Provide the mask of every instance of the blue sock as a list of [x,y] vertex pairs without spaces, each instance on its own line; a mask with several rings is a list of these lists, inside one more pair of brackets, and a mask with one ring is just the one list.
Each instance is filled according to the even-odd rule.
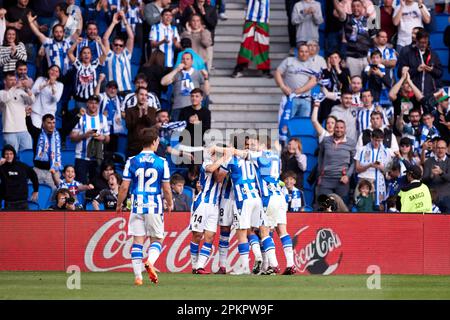
[[263,250],[264,252],[268,252],[270,250],[275,249],[275,247],[273,239],[269,236],[268,236],[263,239],[262,240],[262,244]]
[[289,234],[287,234],[281,237],[280,238],[283,248],[290,247],[292,247],[292,240]]

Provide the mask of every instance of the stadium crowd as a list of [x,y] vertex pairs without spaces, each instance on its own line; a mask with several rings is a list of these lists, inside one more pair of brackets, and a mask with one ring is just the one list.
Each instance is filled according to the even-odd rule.
[[[205,133],[211,128],[210,93],[209,75],[214,68],[213,52],[215,29],[219,20],[226,20],[226,1],[188,0],[92,0],[78,1],[0,0],[0,106],[4,144],[0,163],[1,195],[5,210],[25,210],[42,195],[41,191],[47,186],[54,198],[40,209],[67,210],[115,210],[125,160],[142,150],[140,133],[142,128],[157,127],[161,135],[157,154],[170,160],[174,211],[189,211],[193,199],[202,187],[199,182]],[[398,212],[402,203],[398,195],[411,183],[421,181],[430,189],[434,212],[450,213],[450,125],[449,90],[446,85],[442,63],[430,43],[430,33],[436,13],[448,12],[448,6],[438,1],[414,0],[329,0],[323,14],[320,2],[312,0],[286,0],[290,49],[272,76],[269,63],[270,47],[262,47],[255,38],[248,54],[249,38],[243,41],[232,77],[242,77],[255,52],[268,52],[257,65],[263,77],[272,78],[280,89],[280,146],[283,190],[291,212],[308,211]],[[296,117],[309,118],[317,135],[319,146],[315,151],[319,162],[309,175],[305,175],[309,154],[304,153],[301,137],[288,137],[286,121]],[[249,5],[244,26],[253,28],[268,40],[268,10],[261,10],[269,0],[259,0],[260,14],[253,14]],[[305,179],[315,188],[315,203],[306,203],[303,191]],[[19,155],[32,149],[33,169],[19,160]],[[325,23],[325,49],[323,57],[319,46],[319,27]],[[73,163],[64,163],[64,150],[74,150]],[[442,41],[450,47],[450,27],[446,28]]]

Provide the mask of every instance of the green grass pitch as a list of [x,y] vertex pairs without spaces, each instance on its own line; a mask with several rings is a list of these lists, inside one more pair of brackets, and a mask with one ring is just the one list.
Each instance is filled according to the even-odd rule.
[[218,299],[222,300],[233,299],[264,299],[268,300],[285,299],[450,299],[450,276],[381,275],[381,289],[375,289],[369,290],[366,285],[369,275],[331,276],[244,276],[220,275],[201,275],[162,273],[158,276],[161,282],[157,285],[151,284],[148,278],[144,277],[144,285],[136,288],[133,284],[134,277],[132,273],[81,273],[81,290],[69,290],[66,285],[67,280],[70,275],[62,272],[0,272],[0,299],[134,299],[179,299],[183,300],[202,299]]

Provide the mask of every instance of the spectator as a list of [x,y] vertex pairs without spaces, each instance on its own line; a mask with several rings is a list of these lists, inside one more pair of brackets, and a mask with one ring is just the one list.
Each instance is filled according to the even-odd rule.
[[94,21],[98,28],[98,35],[103,35],[112,21],[113,14],[111,6],[107,0],[99,0],[94,3],[88,5],[85,11],[86,14],[85,19],[87,21]]
[[149,127],[153,126],[156,122],[155,116],[156,110],[148,105],[148,92],[146,88],[141,87],[136,90],[137,106],[133,108],[126,109],[125,113],[126,125],[128,129],[128,142],[127,146],[128,148],[127,152],[129,157],[138,154],[142,149],[141,134],[141,130]]
[[[342,27],[343,25],[342,23],[335,14],[334,6],[326,5],[325,8],[325,22],[326,20],[325,27],[325,53],[328,57],[332,52],[339,52],[345,58],[345,52],[341,49],[343,49],[343,45],[342,41],[343,37],[342,33],[343,29]],[[289,2],[295,2],[295,0],[289,0]]]
[[90,184],[94,185],[94,188],[86,191],[86,201],[93,201],[100,191],[104,189],[108,189],[109,185],[108,181],[110,176],[115,173],[115,163],[110,160],[106,160],[102,162],[100,169],[100,173],[92,179],[90,180]]
[[377,211],[374,205],[374,200],[373,196],[372,183],[367,180],[363,179],[358,183],[358,187],[359,195],[357,198],[355,206],[357,210],[357,212],[372,212]]
[[[392,48],[388,46],[388,35],[386,31],[380,30],[377,35],[374,39],[374,48],[369,49],[368,56],[368,60],[373,51],[379,51],[381,55],[381,59],[380,63],[386,68],[386,73],[388,73],[391,81],[394,81],[392,69],[396,67],[397,61],[397,52]],[[387,1],[393,1],[389,0]]]
[[357,151],[364,146],[371,142],[372,133],[377,129],[381,130],[384,134],[383,145],[385,148],[389,150],[391,156],[394,156],[395,153],[399,152],[399,147],[395,136],[390,128],[383,124],[383,115],[378,111],[373,111],[370,115],[370,126],[361,133],[358,138],[356,147]]
[[75,200],[75,207],[82,208],[83,204],[79,202],[78,196],[79,192],[81,192],[94,189],[94,186],[91,184],[84,184],[76,180],[75,179],[76,175],[75,171],[75,167],[71,165],[66,165],[63,170],[64,179],[59,179],[57,175],[54,175],[54,182],[58,189],[68,189],[71,195]]
[[350,87],[352,94],[353,106],[358,107],[363,107],[362,99],[362,90],[363,86],[362,77],[359,75],[351,76]]
[[416,36],[417,47],[411,49],[405,61],[409,68],[409,73],[414,84],[420,89],[424,96],[427,96],[435,92],[439,86],[439,80],[442,76],[443,70],[440,60],[436,53],[429,47],[429,34],[425,31],[419,31]]
[[[179,121],[186,121],[186,134],[182,133],[183,141],[180,142],[185,146],[192,147],[193,151],[198,156],[195,161],[200,164],[202,158],[203,150],[202,146],[204,145],[203,139],[205,132],[211,129],[211,111],[206,108],[202,108],[203,92],[200,88],[196,88],[191,91],[191,106],[181,109],[180,117]],[[195,152],[197,148],[202,149],[198,152]],[[187,138],[188,142],[183,140]]]
[[173,15],[171,9],[164,9],[161,13],[161,22],[158,24],[152,25],[151,30],[149,37],[151,48],[155,49],[156,48],[161,51],[165,54],[165,67],[173,67],[175,54],[175,48],[181,49],[180,43],[180,39],[177,28],[176,26],[171,25],[173,19]]
[[48,70],[48,77],[39,77],[34,84],[32,90],[36,98],[32,106],[31,120],[34,127],[41,128],[43,116],[49,114],[55,116],[57,109],[57,104],[61,98],[64,85],[58,80],[60,76],[60,69],[57,65],[53,65]]
[[213,43],[214,43],[215,30],[218,20],[216,8],[211,5],[209,5],[209,1],[203,0],[195,0],[195,2],[184,10],[181,17],[180,24],[184,27],[189,20],[192,15],[195,14],[200,15],[202,21],[202,25],[206,26],[206,29],[210,31]]
[[346,131],[346,135],[354,141],[357,141],[358,137],[358,133],[356,123],[357,116],[359,108],[352,106],[352,96],[351,92],[347,91],[343,91],[341,95],[341,104],[334,106],[331,112],[330,116],[334,116],[337,119],[342,120],[345,122],[347,130]]
[[443,138],[447,141],[450,141],[450,116],[449,99],[449,95],[444,95],[438,99],[438,105],[436,109],[432,113],[434,117],[434,125],[440,133],[442,138]]
[[319,145],[323,140],[324,138],[333,135],[334,131],[334,127],[338,119],[334,116],[333,115],[329,115],[326,119],[325,126],[325,128],[321,125],[317,118],[318,110],[320,106],[320,104],[317,100],[313,105],[313,109],[311,119],[314,128],[317,133]]
[[76,143],[77,143],[75,151],[75,170],[81,183],[86,184],[89,176],[90,180],[96,176],[99,163],[99,161],[103,160],[103,143],[109,143],[110,137],[109,138],[110,133],[107,119],[104,115],[99,113],[99,107],[100,97],[93,95],[87,100],[87,113],[82,116],[77,124],[70,134],[70,138]]
[[75,94],[74,96],[77,108],[86,108],[86,103],[89,97],[95,94],[95,89],[97,85],[97,70],[104,62],[106,58],[106,50],[101,41],[100,37],[97,37],[96,41],[102,49],[102,54],[98,59],[94,60],[92,58],[92,53],[89,47],[82,48],[80,52],[79,58],[75,57],[74,52],[77,47],[83,40],[82,38],[78,38],[76,42],[72,45],[68,51],[68,56],[70,61],[76,69],[75,84]]
[[185,182],[184,177],[179,174],[175,174],[171,176],[170,182],[172,191],[173,203],[173,211],[175,211],[188,212],[190,209],[188,204],[190,201],[187,195],[183,193],[184,186]]
[[432,213],[442,213],[440,209],[436,204],[438,200],[438,194],[435,189],[430,189],[430,192],[432,200]]
[[284,172],[289,171],[293,171],[296,175],[296,183],[295,185],[298,189],[303,190],[303,175],[307,168],[307,156],[303,153],[301,140],[298,138],[291,138],[288,143],[285,149],[281,155],[281,167]]
[[309,51],[309,59],[311,63],[311,67],[316,73],[321,74],[323,70],[327,69],[327,64],[324,58],[320,55],[319,54],[319,49],[320,49],[318,41],[314,40],[308,40],[307,44]]
[[161,84],[161,80],[166,73],[166,68],[164,67],[164,63],[165,57],[164,53],[158,50],[154,50],[149,59],[146,63],[142,65],[138,72],[138,74],[142,73],[147,77],[148,81],[148,87],[149,91],[155,93],[156,97],[160,97],[165,89]]
[[5,89],[0,91],[0,110],[3,114],[2,120],[3,130],[3,137],[6,144],[12,145],[14,149],[20,151],[32,148],[32,141],[27,129],[25,120],[26,114],[25,109],[34,103],[35,97],[32,91],[27,88],[21,88],[17,86],[17,80],[13,71],[5,74],[4,82],[5,86]]
[[433,139],[441,136],[438,130],[434,125],[434,116],[430,113],[423,113],[422,118],[422,124],[419,130],[420,131],[419,146],[418,152],[421,153],[422,149],[422,145],[423,145],[425,141]]
[[16,70],[15,68],[17,80],[18,78],[19,87],[25,88],[32,89],[34,82],[32,78],[28,76],[28,67],[26,62],[19,60],[16,64]]
[[[116,173],[111,173],[108,178],[108,187],[101,190],[92,203],[94,210],[99,211],[100,209],[100,204],[103,204],[104,210],[108,211],[115,210],[117,206],[117,201],[119,189],[122,182],[122,179],[120,175]],[[127,205],[125,200],[123,205]]]
[[397,207],[401,212],[410,213],[418,212],[416,213],[432,213],[432,201],[429,189],[424,180],[424,184],[420,180],[422,176],[422,171],[420,167],[416,166],[412,166],[407,172],[408,185],[401,189],[397,203]]
[[355,154],[355,148],[356,142],[350,138],[346,137],[346,127],[345,122],[337,119],[333,135],[324,139],[320,146],[318,162],[319,177],[317,181],[318,186],[317,191],[317,195],[328,194],[334,192],[347,201],[348,201],[348,196],[350,184],[350,178],[353,174],[354,170],[354,163],[353,159]]
[[99,33],[98,29],[97,22],[91,20],[87,22],[85,29],[85,36],[82,41],[77,44],[76,53],[76,57],[80,57],[81,50],[85,47],[89,47],[91,51],[92,61],[94,61],[103,55],[104,50],[102,49],[103,45],[102,43],[98,41]]
[[399,211],[397,207],[398,197],[399,196],[390,196],[392,197],[388,197],[386,201],[386,208],[387,208],[386,212],[389,213],[399,213]]
[[6,19],[5,17],[7,12],[4,8],[0,8],[0,43],[3,43],[4,41],[4,37],[6,29]]
[[397,40],[397,26],[393,24],[393,19],[394,9],[393,4],[394,0],[384,0],[380,9],[380,25],[381,29],[385,32],[387,37],[387,41],[395,47]]
[[[287,16],[288,24],[288,32],[290,48],[289,53],[290,57],[295,55],[295,48],[297,48],[296,33],[297,33],[296,29],[297,29],[295,25],[293,25],[292,20],[292,16],[295,4],[299,1],[297,0],[285,0],[285,7]],[[329,26],[327,22],[326,27]],[[328,23],[328,18],[327,21]]]
[[16,28],[8,27],[5,32],[4,40],[0,49],[0,66],[2,66],[3,73],[15,71],[17,61],[27,61],[27,54],[25,46],[18,38]]
[[450,158],[445,154],[448,150],[448,145],[446,141],[442,139],[437,141],[435,156],[426,160],[424,166],[423,182],[429,187],[436,190],[438,194],[438,199],[437,204],[442,212],[447,212],[450,208]]
[[421,161],[419,157],[413,152],[413,147],[412,143],[410,139],[406,137],[404,137],[400,139],[399,144],[399,148],[398,157],[400,161],[399,163],[401,168],[401,176],[405,175],[409,165],[414,165],[421,166]]
[[200,165],[192,165],[188,167],[188,170],[184,176],[185,180],[185,186],[189,187],[195,190],[197,189],[197,183],[199,182],[200,170]]
[[[157,110],[161,109],[160,101],[155,93],[148,91],[148,79],[146,75],[142,73],[136,75],[134,83],[136,91],[139,88],[145,88],[147,91],[147,105],[152,108],[154,108],[157,112]],[[124,116],[126,109],[134,107],[137,105],[137,97],[135,92],[130,92],[132,93],[127,94],[123,100],[121,107],[122,116]]]
[[51,27],[52,29],[56,25],[61,25],[64,29],[64,38],[66,39],[72,37],[76,32],[79,36],[82,32],[83,20],[77,19],[75,15],[68,14],[67,9],[68,7],[66,3],[62,2],[55,6],[55,15],[57,19]]
[[341,197],[337,194],[333,193],[331,193],[327,195],[323,194],[319,195],[318,200],[318,211],[325,212],[338,212],[342,213],[345,212],[349,212],[348,208]]
[[386,169],[386,175],[385,179],[386,185],[386,197],[396,196],[400,191],[407,183],[406,173],[407,169],[405,169],[405,173],[401,173],[402,168],[407,166],[408,170],[413,164],[407,161],[397,157],[393,159]]
[[[262,75],[267,78],[274,78],[270,72],[270,64],[269,51],[270,47],[269,28],[269,10],[261,9],[270,7],[269,0],[261,0],[259,1],[249,1],[247,4],[247,8],[245,16],[243,35],[237,59],[237,63],[231,76],[234,78],[242,77],[244,69],[248,68],[249,64],[253,62],[258,70],[262,70]],[[205,0],[196,0],[200,2]]]
[[362,1],[358,0],[351,1],[351,9],[352,13],[348,14],[340,4],[338,0],[334,0],[335,8],[339,16],[339,20],[344,23],[344,34],[347,45],[347,57],[346,62],[352,76],[357,75],[361,75],[362,72],[367,65],[367,59],[366,59],[368,51],[371,46],[371,37],[375,29],[368,29],[368,20],[366,16],[364,16],[365,10]]
[[400,5],[395,8],[393,16],[393,24],[398,27],[397,51],[401,53],[401,48],[411,43],[411,35],[413,27],[424,27],[423,23],[430,24],[431,18],[428,10],[423,4],[423,0],[419,0],[416,2],[413,0],[400,0]]
[[177,58],[176,60],[175,67],[177,67],[181,62],[183,54],[187,52],[191,53],[193,57],[193,65],[192,67],[197,70],[207,70],[207,65],[206,67],[205,61],[197,52],[192,49],[192,42],[190,38],[182,38],[180,42],[180,44],[183,50],[177,54]]
[[318,1],[310,0],[303,0],[297,2],[294,6],[291,19],[292,24],[296,26],[296,40],[297,44],[311,40],[319,41],[319,25],[324,22],[321,9],[321,5]]
[[362,98],[363,108],[359,110],[358,114],[357,119],[358,132],[361,133],[365,130],[370,127],[370,116],[372,112],[377,111],[382,114],[383,122],[385,126],[389,124],[385,111],[381,106],[374,106],[373,101],[373,97],[370,90],[367,89],[362,92]]
[[[160,23],[161,19],[161,14],[163,10],[167,8],[171,2],[171,0],[155,0],[146,4],[144,8],[144,15],[143,34],[145,35],[149,34],[152,26]],[[150,57],[151,49],[151,44],[145,41],[146,47],[146,57]],[[174,7],[172,10],[172,15],[177,13],[179,9]],[[148,61],[148,59],[145,60]]]
[[275,72],[275,81],[285,96],[283,97],[281,105],[285,105],[289,96],[295,93],[295,97],[292,97],[292,108],[291,117],[309,117],[311,113],[311,99],[310,95],[311,90],[317,83],[316,77],[313,75],[311,63],[309,60],[309,50],[307,44],[301,44],[298,48],[298,57],[289,57],[283,60]]
[[65,210],[70,211],[75,211],[79,209],[75,205],[75,200],[72,196],[68,188],[62,188],[58,190],[57,190],[55,198],[56,198],[56,202],[48,208],[50,210],[61,211]]
[[412,29],[411,38],[411,42],[408,46],[402,47],[400,51],[397,51],[399,55],[398,57],[397,70],[397,75],[399,79],[402,76],[403,72],[403,67],[406,67],[405,66],[409,68],[408,62],[409,52],[416,47],[416,36],[419,31],[424,31],[425,29],[421,27],[415,27]]
[[182,57],[182,62],[179,66],[162,78],[161,83],[163,86],[167,86],[173,83],[173,88],[174,100],[172,108],[171,117],[173,121],[178,121],[180,115],[181,109],[191,105],[190,96],[190,92],[195,88],[201,88],[206,96],[209,94],[209,78],[206,70],[197,71],[192,66],[193,61],[191,53],[185,53]]
[[16,159],[16,151],[12,145],[7,144],[3,147],[2,154],[0,161],[0,199],[4,200],[4,210],[28,210],[28,179],[30,179],[33,185],[33,192],[30,200],[37,202],[38,198],[38,193],[39,183],[36,174],[32,168],[21,162]]
[[211,69],[212,65],[208,52],[208,48],[212,46],[212,39],[210,31],[204,28],[204,27],[201,23],[201,17],[197,14],[193,14],[186,26],[186,31],[182,32],[181,38],[189,38],[192,44],[192,48],[195,52],[201,56],[204,61],[207,61],[208,69]]
[[406,120],[403,111],[400,115],[397,120],[397,127],[403,138],[404,137],[409,138],[414,148],[415,153],[419,148],[419,143],[418,143],[420,135],[420,125],[421,113],[420,109],[412,109],[406,117]]
[[354,158],[356,171],[358,173],[357,177],[360,179],[366,179],[374,184],[375,202],[376,207],[379,207],[386,198],[386,185],[384,175],[387,166],[391,160],[391,156],[389,150],[384,147],[383,144],[384,135],[383,131],[379,129],[375,129],[372,133],[371,138],[371,142],[358,150]]
[[55,189],[54,180],[53,176],[56,175],[59,179],[59,172],[62,168],[61,155],[61,139],[59,133],[55,127],[55,117],[51,114],[45,114],[42,118],[41,123],[41,127],[37,127],[32,123],[32,119],[30,115],[30,109],[28,109],[26,120],[27,129],[31,136],[33,141],[33,155],[34,171],[35,171],[40,184],[45,184],[49,186],[53,189]]
[[[132,90],[131,65],[131,60],[134,44],[134,35],[129,24],[126,20],[124,12],[114,13],[112,22],[103,36],[103,44],[105,49],[106,59],[107,81],[115,80],[118,84],[119,95],[124,96]],[[113,30],[120,21],[122,20],[127,32],[127,38],[126,42],[121,38],[116,36],[113,40],[113,48],[111,52],[110,47],[110,43],[109,39]]]
[[305,199],[303,192],[296,187],[295,186],[297,182],[297,174],[292,171],[286,171],[283,175],[283,181],[285,185],[283,186],[282,191],[285,196],[286,202],[288,205],[288,212],[295,212],[304,211],[304,209],[306,204]]
[[[143,17],[141,8],[140,4],[141,0],[125,0],[121,6],[120,10],[124,12],[126,19],[132,30],[135,35],[136,41],[136,46],[141,48],[143,39],[142,34],[143,30],[142,29]],[[126,32],[126,28],[122,21],[121,32]]]

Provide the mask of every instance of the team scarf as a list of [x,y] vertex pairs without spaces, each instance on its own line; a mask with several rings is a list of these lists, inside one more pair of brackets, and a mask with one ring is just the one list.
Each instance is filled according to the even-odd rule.
[[39,136],[36,153],[35,160],[45,162],[50,162],[50,166],[52,169],[59,170],[61,169],[61,142],[59,133],[56,130],[52,133],[50,142],[46,132],[42,129],[40,136]]
[[182,75],[181,86],[180,91],[181,89],[181,95],[184,96],[190,96],[190,92],[195,88],[195,86],[193,82],[190,74],[193,69],[189,70],[191,71],[186,71],[182,70]]
[[286,95],[282,97],[282,99],[280,103],[279,122],[279,140],[281,145],[284,146],[286,143],[288,139],[288,123],[291,117],[292,109],[292,103],[295,96],[295,94],[290,94],[292,95],[286,96]]
[[179,134],[185,129],[187,124],[186,121],[178,121],[174,122],[171,122],[163,124],[160,129],[160,143],[167,146],[170,145],[171,140],[172,141],[178,141],[179,137]]

